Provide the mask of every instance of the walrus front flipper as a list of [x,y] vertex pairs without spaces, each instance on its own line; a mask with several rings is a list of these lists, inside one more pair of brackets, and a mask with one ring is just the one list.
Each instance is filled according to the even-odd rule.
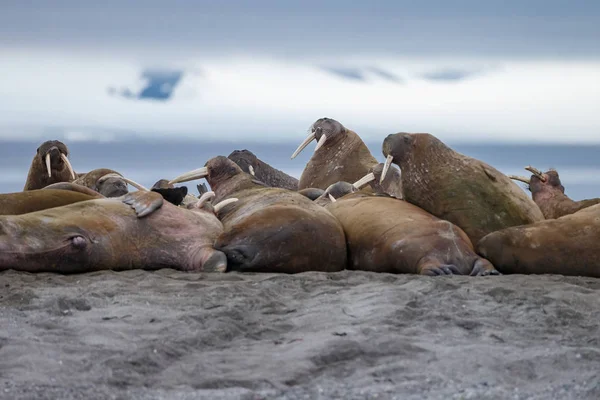
[[478,276],[499,275],[503,275],[498,271],[497,271],[490,261],[483,258],[479,258],[475,261],[472,272],[469,274],[472,276]]
[[76,192],[81,193],[92,196],[96,198],[106,198],[102,194],[85,186],[69,182],[60,182],[58,183],[51,184],[41,189],[42,190],[52,189],[59,190],[64,190]]
[[432,257],[425,257],[418,263],[417,268],[417,273],[423,275],[435,276],[442,275],[462,275],[462,273],[457,266],[450,264],[443,264],[438,260]]
[[256,250],[254,246],[248,245],[235,245],[231,246],[226,246],[222,248],[217,248],[226,255],[227,261],[227,267],[226,272],[236,271],[245,272],[261,272],[261,268],[258,268],[252,265],[252,263],[256,255]]
[[164,200],[161,194],[151,191],[143,192],[145,191],[137,191],[126,195],[122,198],[122,202],[131,206],[135,211],[138,218],[142,218],[148,215],[162,207]]
[[209,191],[205,183],[201,183],[196,186],[200,196]]

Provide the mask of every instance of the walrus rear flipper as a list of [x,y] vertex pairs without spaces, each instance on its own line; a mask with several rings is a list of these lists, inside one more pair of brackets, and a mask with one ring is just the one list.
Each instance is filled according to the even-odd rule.
[[158,193],[151,191],[138,191],[136,192],[127,194],[122,198],[122,202],[131,206],[135,211],[138,217],[141,218],[149,215],[160,208],[163,204],[164,200],[162,196]]
[[226,246],[222,248],[216,248],[226,254],[227,260],[227,268],[226,272],[236,271],[245,272],[260,272],[265,269],[252,264],[256,256],[256,250],[254,246],[244,245],[233,245],[231,246]]
[[478,276],[499,275],[503,275],[498,271],[497,271],[490,261],[486,259],[482,258],[478,258],[475,262],[472,271],[470,275],[473,276]]
[[423,275],[435,276],[440,275],[463,275],[457,266],[452,264],[443,264],[438,260],[433,257],[424,257],[417,265],[417,273]]

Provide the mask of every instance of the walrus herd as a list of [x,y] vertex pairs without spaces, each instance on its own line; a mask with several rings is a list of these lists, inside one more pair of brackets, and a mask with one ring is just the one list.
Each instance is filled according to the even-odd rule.
[[[432,134],[399,132],[385,137],[381,146],[384,164],[375,158],[357,133],[332,118],[320,118],[311,125],[309,135],[292,154],[292,160],[315,139],[316,147],[299,180],[271,166],[246,149],[211,158],[202,167],[170,179],[159,179],[149,190],[108,167],[84,173],[73,171],[66,144],[53,140],[39,145],[30,167],[23,192],[0,194],[0,270],[12,269],[31,272],[79,273],[107,269],[115,270],[172,268],[185,271],[298,273],[308,271],[336,272],[344,269],[430,275],[562,274],[600,277],[600,253],[596,248],[600,232],[600,199],[574,201],[567,197],[556,170],[543,172],[528,166],[531,177],[507,176],[486,163],[455,151]],[[205,178],[211,189],[199,185],[197,197],[180,183]],[[531,197],[513,181],[526,182]],[[128,185],[138,190],[129,192]]]

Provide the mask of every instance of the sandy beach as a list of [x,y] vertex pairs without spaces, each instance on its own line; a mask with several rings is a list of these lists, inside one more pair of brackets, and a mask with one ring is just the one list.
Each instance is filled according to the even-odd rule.
[[296,275],[186,273],[165,269],[158,271],[101,272],[66,276],[53,274],[0,273],[0,399],[10,399],[375,399],[600,399],[600,279],[556,276],[428,277],[346,271],[338,273],[304,273]]

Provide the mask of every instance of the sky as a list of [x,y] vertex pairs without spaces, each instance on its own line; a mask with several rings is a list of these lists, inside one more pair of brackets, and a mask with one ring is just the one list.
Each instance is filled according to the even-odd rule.
[[555,0],[451,1],[239,1],[51,1],[3,0],[0,27],[0,140],[114,141],[136,138],[147,140],[249,140],[277,142],[300,142],[316,118],[333,117],[371,142],[396,132],[429,132],[448,142],[494,141],[540,143],[600,143],[600,1],[559,1]]

